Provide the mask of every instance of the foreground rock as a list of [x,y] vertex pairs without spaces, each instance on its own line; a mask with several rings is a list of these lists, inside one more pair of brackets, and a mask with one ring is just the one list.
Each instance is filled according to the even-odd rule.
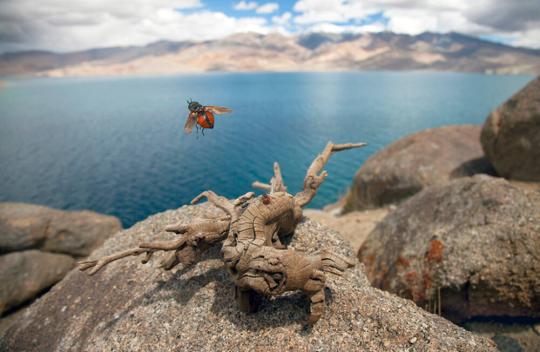
[[0,287],[0,315],[5,311],[22,303],[32,298],[39,293],[61,280],[73,267],[75,263],[71,257],[59,254],[45,253],[34,250],[12,253],[0,256],[0,282],[2,283]]
[[503,177],[526,181],[540,181],[540,77],[538,77],[492,113],[488,117],[482,129],[481,142],[486,155],[499,174]]
[[393,143],[371,157],[365,162],[356,174],[352,188],[347,197],[345,211],[378,207],[397,202],[413,195],[428,186],[443,184],[453,178],[468,176],[480,173],[493,173],[492,168],[483,156],[482,148],[479,142],[481,127],[470,125],[458,125],[429,129],[421,131],[403,138]]
[[[26,303],[62,279],[76,263],[72,257],[79,258],[87,255],[94,249],[101,245],[107,237],[121,229],[121,223],[117,218],[88,211],[62,211],[42,206],[22,203],[0,203],[0,317],[4,313],[14,315],[13,308],[18,308],[21,304]],[[0,326],[5,327],[12,317],[3,317]]]
[[356,254],[368,235],[383,218],[387,215],[389,210],[385,208],[374,209],[362,211],[355,211],[347,213],[343,215],[334,215],[336,213],[322,210],[310,209],[304,210],[304,216],[309,218],[329,228],[338,232],[349,243]]
[[104,215],[89,211],[62,211],[42,206],[22,203],[0,203],[0,253],[3,253],[28,249],[41,249],[45,251],[63,253],[78,257],[86,256],[103,243],[105,239],[121,229],[121,223],[116,217]]
[[527,190],[511,185],[507,180],[481,175],[452,181],[446,185],[428,188],[402,204],[385,218],[368,237],[359,251],[359,258],[366,266],[368,276],[373,285],[411,299],[431,310],[437,309],[440,303],[443,315],[452,319],[461,320],[476,316],[540,317],[540,192]]
[[[0,342],[0,349],[34,351],[128,351],[175,350],[179,351],[252,350],[278,351],[289,350],[359,350],[382,351],[396,350],[479,351],[492,351],[496,348],[491,341],[474,335],[437,316],[428,313],[418,308],[411,302],[370,287],[359,265],[343,278],[330,277],[328,281],[326,315],[310,330],[301,323],[307,316],[307,299],[301,294],[291,294],[269,301],[263,301],[259,312],[247,315],[237,309],[233,296],[233,287],[220,259],[218,250],[211,250],[203,261],[186,271],[161,272],[157,267],[155,259],[144,266],[139,259],[131,258],[113,263],[92,278],[76,269],[30,308],[26,314],[9,328]],[[158,214],[109,239],[93,256],[100,256],[135,245],[142,240],[152,240],[171,236],[159,232],[165,225],[179,221],[189,221],[208,212],[215,212],[215,208],[203,205]],[[293,246],[299,249],[315,250],[325,248],[347,255],[352,255],[352,251],[334,232],[308,220],[298,226]]]

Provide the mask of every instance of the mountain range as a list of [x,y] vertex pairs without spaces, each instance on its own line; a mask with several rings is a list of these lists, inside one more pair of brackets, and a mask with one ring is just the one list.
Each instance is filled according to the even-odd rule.
[[540,50],[514,47],[456,33],[441,34],[428,32],[413,36],[388,32],[378,33],[346,34],[313,33],[287,36],[279,34],[266,35],[251,33],[236,34],[219,40],[174,42],[170,41],[161,41],[142,46],[115,47],[92,49],[66,53],[59,53],[44,51],[29,51],[0,54],[0,76],[44,76],[48,77],[164,74],[172,74],[189,72],[228,71],[333,71],[374,70],[420,70],[474,72],[501,74],[540,74]]

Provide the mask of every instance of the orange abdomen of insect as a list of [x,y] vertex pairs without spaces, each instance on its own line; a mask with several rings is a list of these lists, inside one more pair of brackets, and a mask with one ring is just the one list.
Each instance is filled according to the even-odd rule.
[[214,121],[215,121],[213,113],[209,111],[204,111],[206,112],[200,113],[198,114],[197,118],[197,122],[202,128],[211,129],[214,127]]

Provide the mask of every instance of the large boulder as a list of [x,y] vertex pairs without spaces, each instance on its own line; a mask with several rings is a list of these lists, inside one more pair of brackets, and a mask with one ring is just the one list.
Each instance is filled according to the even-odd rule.
[[34,250],[16,252],[0,256],[0,315],[5,311],[18,305],[36,296],[37,294],[50,287],[62,279],[73,267],[75,263],[73,259],[67,255],[47,253]]
[[105,239],[123,228],[118,218],[89,211],[62,211],[38,205],[19,203],[0,203],[0,253],[24,250],[33,248],[51,252],[65,253],[76,257],[87,256],[93,250],[103,243]]
[[457,125],[424,130],[405,137],[393,143],[371,157],[362,165],[355,177],[353,185],[346,199],[345,211],[378,207],[398,202],[412,195],[429,186],[442,184],[453,178],[468,176],[480,173],[492,174],[493,170],[483,155],[482,148],[479,142],[481,127],[472,125]]
[[483,127],[481,137],[481,143],[487,157],[491,163],[500,175],[507,178],[528,181],[540,181],[540,77],[538,77],[489,115]]
[[[35,303],[11,326],[0,340],[0,350],[49,351],[213,351],[217,350],[254,351],[311,350],[315,351],[350,350],[386,351],[390,350],[495,351],[492,341],[474,335],[438,316],[430,314],[416,307],[412,302],[370,287],[360,265],[348,271],[344,278],[328,276],[326,315],[311,329],[304,325],[308,307],[306,297],[296,292],[270,300],[262,300],[259,312],[246,314],[239,311],[234,300],[234,290],[219,254],[219,247],[207,252],[201,262],[186,270],[180,269],[165,273],[159,269],[155,259],[144,265],[136,258],[128,258],[111,264],[92,277],[75,269],[49,292]],[[160,213],[108,239],[102,247],[93,253],[92,257],[106,255],[135,245],[141,241],[170,237],[161,231],[165,225],[180,221],[187,222],[217,211],[212,206],[186,206],[178,210]],[[352,251],[336,233],[306,219],[298,228],[291,246],[311,251],[327,248],[345,255],[353,255]]]
[[527,190],[514,186],[504,179],[480,175],[452,181],[445,185],[430,187],[401,204],[392,212],[371,232],[359,251],[359,258],[366,266],[367,275],[374,286],[413,300],[419,305],[437,309],[440,303],[443,315],[451,319],[460,320],[478,316],[504,316],[536,318],[540,317],[540,192]]

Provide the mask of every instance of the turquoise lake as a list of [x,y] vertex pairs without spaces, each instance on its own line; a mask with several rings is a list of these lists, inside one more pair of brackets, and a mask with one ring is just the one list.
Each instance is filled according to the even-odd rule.
[[[32,79],[9,81],[0,91],[0,201],[18,201],[36,203],[63,209],[88,209],[118,216],[126,227],[154,213],[186,204],[203,190],[209,189],[231,198],[249,191],[253,180],[267,181],[272,175],[272,162],[279,161],[287,185],[292,193],[300,190],[307,167],[329,140],[336,142],[368,142],[369,147],[335,154],[327,166],[329,177],[310,206],[316,208],[335,201],[345,193],[360,165],[372,154],[399,138],[422,129],[452,124],[481,124],[492,110],[531,80],[531,76],[493,76],[476,74],[406,72],[370,72],[366,73],[290,73],[212,74],[157,77],[79,79]],[[221,105],[233,108],[233,113],[217,117],[215,129],[206,131],[205,136],[183,133],[189,97],[206,105]]]

